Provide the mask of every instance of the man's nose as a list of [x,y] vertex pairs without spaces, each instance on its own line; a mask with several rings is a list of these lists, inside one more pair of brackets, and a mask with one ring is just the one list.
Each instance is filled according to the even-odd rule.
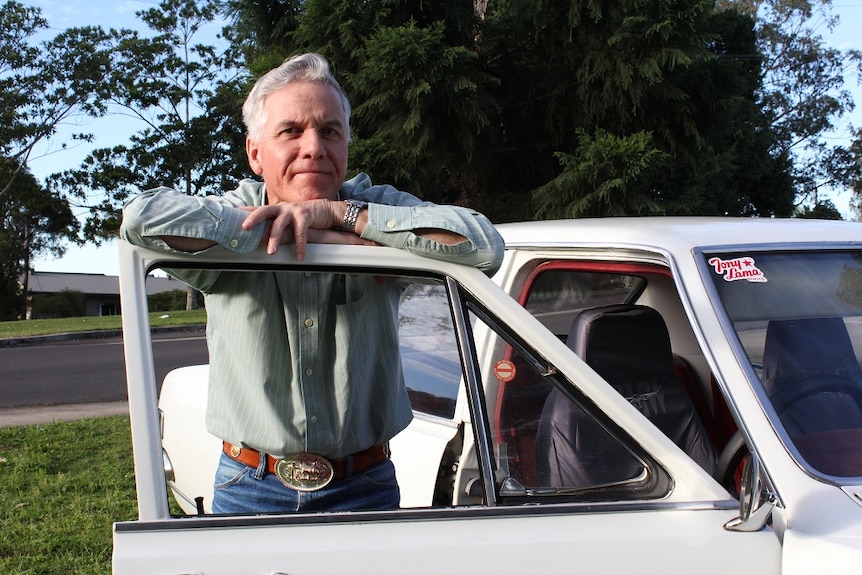
[[304,130],[302,136],[302,152],[304,157],[318,158],[324,155],[325,148],[324,148],[321,136],[317,130],[310,129],[308,130]]

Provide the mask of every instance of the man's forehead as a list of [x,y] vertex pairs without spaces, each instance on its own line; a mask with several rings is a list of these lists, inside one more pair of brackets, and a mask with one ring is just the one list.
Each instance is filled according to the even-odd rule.
[[280,124],[292,124],[305,123],[312,120],[318,123],[343,125],[344,110],[342,101],[335,89],[331,86],[323,84],[298,83],[289,85],[272,93],[265,99],[264,104],[268,119],[272,122]]

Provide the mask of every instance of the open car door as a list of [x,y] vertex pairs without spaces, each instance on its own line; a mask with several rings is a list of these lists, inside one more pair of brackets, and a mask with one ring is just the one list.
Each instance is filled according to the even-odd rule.
[[[302,264],[289,254],[238,256],[215,252],[187,256],[159,253],[121,243],[121,282],[125,347],[139,511],[138,520],[114,524],[114,574],[335,574],[348,569],[378,573],[438,573],[448,570],[522,574],[576,563],[578,569],[594,573],[780,573],[781,547],[769,526],[752,533],[730,532],[723,526],[737,515],[738,503],[701,468],[515,301],[477,270],[380,247],[311,245]],[[145,275],[156,268],[175,270],[185,268],[303,274],[312,281],[316,274],[371,275],[403,286],[400,353],[414,411],[414,423],[392,441],[393,459],[406,501],[398,511],[228,516],[177,513],[165,476],[161,427],[146,304]],[[612,480],[559,487],[521,473],[494,420],[496,382],[513,375],[512,369],[561,393],[586,414],[607,442],[625,453],[634,466]]]

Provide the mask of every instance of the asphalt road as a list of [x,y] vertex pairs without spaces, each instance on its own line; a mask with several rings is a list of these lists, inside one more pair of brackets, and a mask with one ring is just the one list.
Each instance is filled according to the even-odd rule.
[[[48,341],[0,348],[0,412],[12,408],[25,408],[39,406],[58,406],[124,402],[127,398],[122,340],[117,336],[63,341]],[[173,331],[153,334],[153,349],[157,382],[161,382],[168,371],[176,367],[208,363],[208,357],[203,328],[192,331]]]

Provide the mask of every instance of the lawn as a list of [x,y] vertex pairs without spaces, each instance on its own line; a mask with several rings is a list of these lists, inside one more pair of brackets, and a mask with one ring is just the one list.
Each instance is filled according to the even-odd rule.
[[[0,428],[0,575],[107,575],[111,574],[112,522],[136,519],[137,514],[134,469],[128,416],[115,416],[46,425]],[[0,339],[85,331],[116,330],[121,328],[121,316],[108,316],[0,322]],[[197,310],[150,313],[151,327],[206,323],[206,311]],[[173,500],[172,509],[180,511]]]
[[[89,316],[85,317],[12,321],[0,322],[0,339],[17,338],[52,334],[90,331],[117,330],[121,328],[121,316]],[[206,310],[183,311],[155,312],[150,314],[150,327],[162,327],[206,323]]]
[[111,573],[112,525],[114,521],[135,519],[137,510],[131,441],[128,416],[116,416],[62,423],[22,427],[0,428],[0,573],[7,575],[37,574],[42,575],[106,575]]

